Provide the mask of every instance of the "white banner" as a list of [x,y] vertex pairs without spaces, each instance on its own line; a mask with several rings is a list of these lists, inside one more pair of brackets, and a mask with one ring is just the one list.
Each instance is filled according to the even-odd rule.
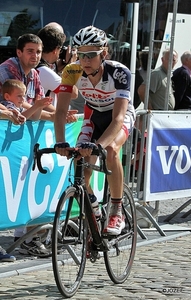
[[[190,51],[191,49],[190,29],[191,25],[191,15],[189,14],[179,14],[179,12],[176,16],[176,23],[174,39],[174,49],[178,52],[179,56],[178,62],[175,66],[175,69],[181,66],[181,62],[180,58],[182,54],[186,51]],[[155,69],[161,65],[161,60],[162,54],[164,50],[170,48],[171,36],[171,30],[172,26],[173,14],[172,13],[168,13],[168,15],[164,34],[163,39],[164,43],[162,43],[162,44]]]

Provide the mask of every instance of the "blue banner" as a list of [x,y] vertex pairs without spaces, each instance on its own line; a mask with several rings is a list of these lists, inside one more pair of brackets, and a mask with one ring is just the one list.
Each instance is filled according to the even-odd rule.
[[[150,178],[151,193],[159,192],[163,192],[186,189],[190,189],[191,183],[191,160],[190,139],[187,138],[191,136],[191,128],[189,129],[177,128],[179,129],[153,129],[153,137],[151,147],[152,156],[151,165],[151,170],[155,170]],[[159,182],[159,177],[160,179],[160,185]]]
[[152,111],[148,119],[147,138],[145,166],[145,174],[144,199],[146,201],[151,201],[178,198],[189,197],[191,194],[191,145],[190,141],[191,131],[191,115],[189,111],[171,112],[158,112]]
[[[51,147],[55,145],[54,127],[52,122],[36,121],[38,122],[27,121],[25,125],[17,126],[6,120],[1,120],[0,145],[0,187],[1,195],[0,224],[0,229],[14,228],[22,225],[31,224],[47,223],[53,220],[55,209],[62,191],[69,185],[67,173],[69,169],[70,161],[56,154],[45,154],[42,158],[42,166],[47,170],[47,174],[41,174],[37,168],[32,172],[33,158],[33,148],[36,143],[40,143],[40,148]],[[67,124],[66,131],[66,140],[74,147],[81,126],[82,120],[79,120],[75,123]],[[102,186],[103,178],[101,175],[101,182],[98,178],[98,172],[94,177],[95,192],[98,194],[102,192]]]

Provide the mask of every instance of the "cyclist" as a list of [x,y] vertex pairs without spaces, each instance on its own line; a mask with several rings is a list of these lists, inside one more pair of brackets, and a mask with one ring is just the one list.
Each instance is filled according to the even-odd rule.
[[[85,156],[88,161],[92,163],[96,161],[96,156],[91,156],[93,140],[97,144],[101,144],[107,151],[107,166],[113,172],[108,177],[108,183],[110,188],[111,198],[111,204],[108,224],[104,231],[108,235],[116,235],[120,234],[125,225],[122,216],[121,208],[123,189],[123,171],[120,156],[120,148],[125,142],[134,125],[135,113],[130,96],[130,83],[131,75],[129,69],[125,66],[118,62],[104,59],[107,55],[107,37],[104,31],[93,26],[88,26],[78,31],[73,38],[73,47],[77,48],[77,52],[79,60],[66,66],[63,72],[62,77],[55,117],[55,125],[56,143],[55,148],[58,153],[69,158],[69,145],[65,140],[64,124],[66,123],[66,115],[71,99],[72,87],[75,85],[85,101],[84,110],[84,119],[77,143],[81,156]],[[91,170],[86,169],[85,176],[86,183],[94,211],[98,217],[101,214],[97,200],[90,185]]]

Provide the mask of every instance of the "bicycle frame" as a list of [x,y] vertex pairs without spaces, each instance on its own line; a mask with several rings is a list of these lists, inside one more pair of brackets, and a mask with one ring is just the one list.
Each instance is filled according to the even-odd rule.
[[[80,195],[80,200],[79,198],[80,203],[80,207],[81,209],[80,214],[82,217],[86,216],[91,233],[93,241],[97,248],[96,250],[103,251],[109,250],[108,249],[107,244],[103,242],[103,239],[101,235],[97,220],[96,219],[91,203],[85,184],[84,177],[84,166],[89,167],[95,170],[96,169],[96,165],[90,165],[89,163],[85,163],[85,159],[83,157],[79,160],[77,160],[77,163],[75,173],[74,185],[78,191],[80,186],[82,186],[82,190],[78,192],[81,194]],[[105,193],[106,195],[107,187],[107,179],[104,180],[106,180],[104,186],[104,195]],[[103,194],[104,203],[105,201],[106,203],[105,197]],[[79,232],[81,232],[80,229]]]
[[[114,283],[123,283],[127,278],[132,267],[136,246],[136,209],[134,204],[133,195],[125,183],[123,189],[123,197],[122,210],[125,226],[119,235],[108,235],[104,233],[105,224],[108,216],[110,194],[108,188],[107,175],[111,174],[106,165],[106,151],[99,145],[95,146],[91,154],[100,157],[99,166],[90,164],[83,157],[77,160],[73,181],[71,174],[71,166],[75,158],[79,156],[79,152],[75,149],[71,149],[70,153],[72,158],[70,167],[69,178],[70,185],[63,191],[58,202],[55,214],[52,235],[52,259],[54,275],[57,286],[62,295],[68,298],[72,297],[79,288],[85,269],[86,259],[89,258],[91,262],[95,262],[100,256],[99,252],[103,252],[103,257],[108,275]],[[103,172],[106,176],[105,179],[102,206],[102,215],[101,220],[96,220],[85,182],[84,172],[85,168],[90,168],[99,172]],[[55,153],[55,148],[46,148],[39,150],[39,146],[37,143],[34,148],[34,161],[33,170],[37,162],[38,170],[45,174],[46,170],[42,168],[41,161],[41,156],[45,153]],[[74,201],[78,201],[78,205],[75,221],[72,216],[72,209]],[[63,211],[65,214],[63,219]]]

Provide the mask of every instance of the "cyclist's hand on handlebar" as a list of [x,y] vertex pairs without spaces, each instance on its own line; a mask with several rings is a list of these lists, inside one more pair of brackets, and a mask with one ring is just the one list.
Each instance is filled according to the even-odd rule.
[[65,142],[59,142],[55,144],[54,147],[56,151],[56,153],[57,153],[62,156],[66,156],[68,160],[71,157],[69,153],[70,150],[74,148],[70,148],[70,147],[69,143]]
[[91,154],[93,150],[96,151],[98,150],[98,146],[96,144],[89,142],[87,142],[79,144],[78,145],[77,147],[70,147],[69,143],[65,142],[58,142],[60,143],[56,143],[54,147],[56,152],[57,153],[62,156],[66,156],[68,160],[69,159],[70,159],[74,153],[78,153],[74,156],[78,159],[80,159],[82,157],[91,156]]
[[80,143],[82,144],[78,145],[78,150],[80,154],[82,157],[91,156],[92,151],[93,149],[97,149],[98,148],[96,144],[89,142],[83,142],[85,143]]

